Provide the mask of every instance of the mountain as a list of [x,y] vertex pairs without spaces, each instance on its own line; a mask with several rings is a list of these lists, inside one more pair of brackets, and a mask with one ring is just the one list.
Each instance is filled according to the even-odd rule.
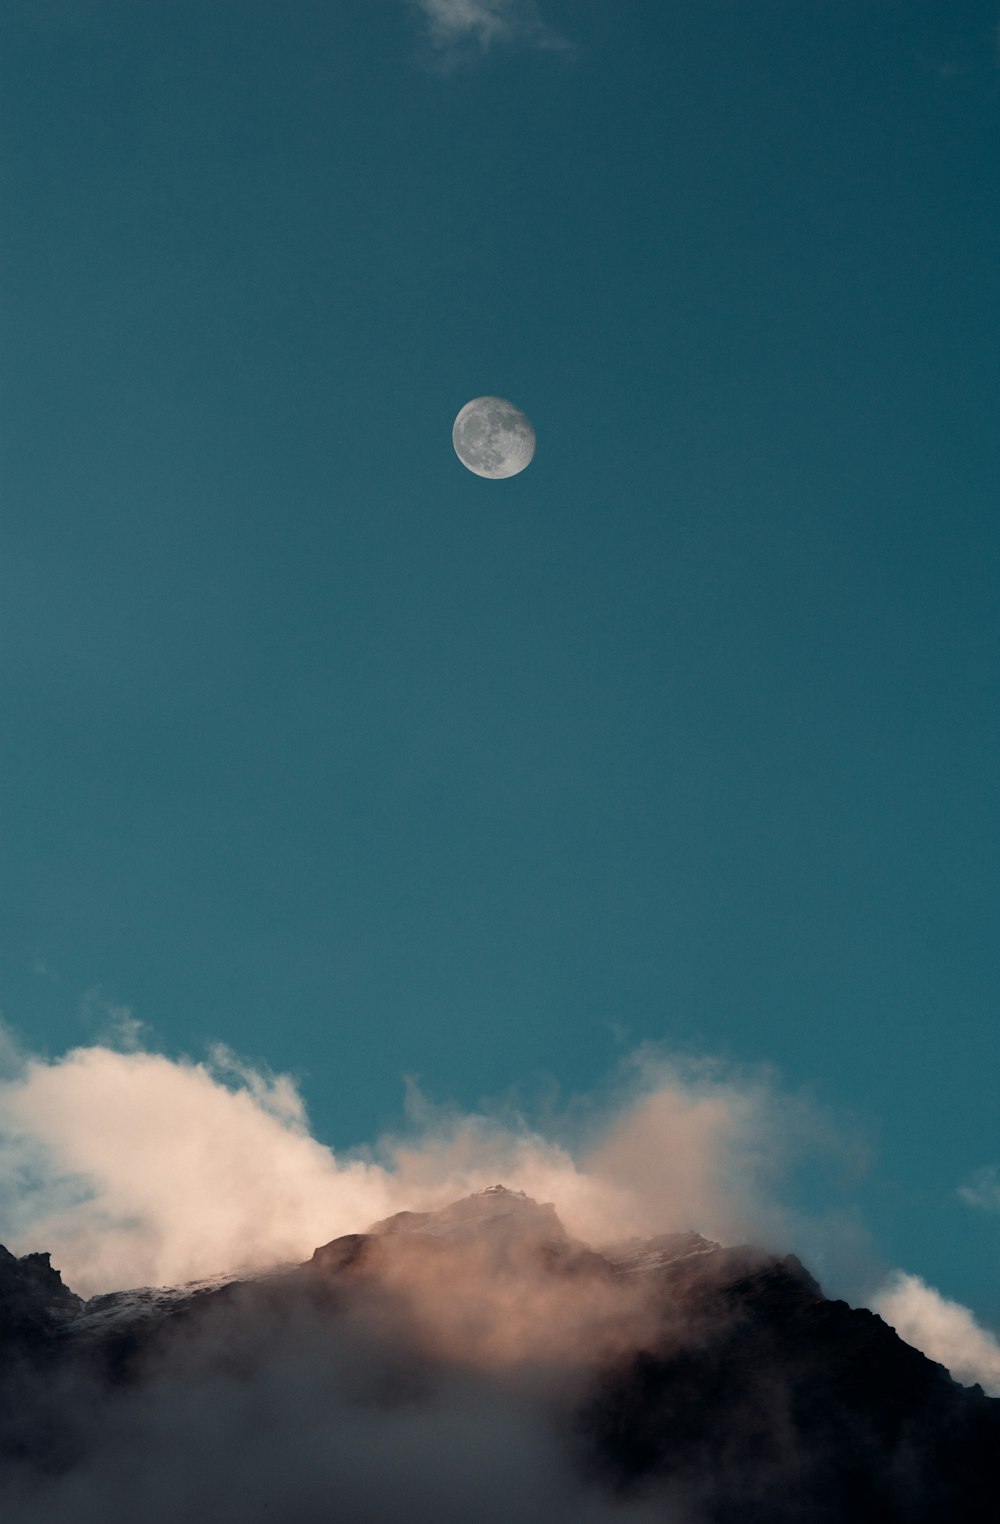
[[[800,1261],[748,1247],[724,1247],[690,1231],[592,1248],[568,1236],[553,1206],[498,1185],[433,1212],[404,1212],[319,1247],[307,1263],[245,1278],[225,1276],[176,1288],[143,1288],[80,1300],[42,1254],[0,1254],[0,1507],[18,1524],[65,1516],[126,1524],[134,1517],[165,1524],[193,1517],[302,1524],[481,1519],[716,1524],[993,1524],[1000,1512],[1000,1402],[958,1384],[873,1314],[827,1298]],[[123,1465],[134,1476],[127,1506],[119,1492]],[[255,1464],[259,1481],[244,1496],[239,1485]],[[309,1434],[308,1460],[288,1468]]]

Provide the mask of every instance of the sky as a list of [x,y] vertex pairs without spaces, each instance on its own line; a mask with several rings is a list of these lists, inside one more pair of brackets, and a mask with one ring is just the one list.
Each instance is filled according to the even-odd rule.
[[[38,1066],[123,1047],[198,1066],[221,1043],[237,1085],[285,1075],[319,1145],[347,1152],[403,1127],[406,1088],[468,1116],[514,1107],[530,1119],[604,1103],[637,1049],[746,1076],[822,1120],[786,1187],[788,1213],[841,1225],[844,1239],[1000,1328],[1000,1157],[996,827],[1000,787],[997,588],[1000,10],[994,1],[629,0],[470,0],[7,0],[0,22],[0,1005],[14,1045]],[[512,398],[537,429],[537,457],[516,479],[484,482],[463,469],[450,446],[454,414],[484,392]]]

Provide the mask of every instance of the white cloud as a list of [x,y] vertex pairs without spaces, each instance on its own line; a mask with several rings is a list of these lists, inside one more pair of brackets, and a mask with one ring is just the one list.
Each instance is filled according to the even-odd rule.
[[988,1213],[1000,1212],[1000,1165],[983,1166],[974,1172],[968,1181],[958,1188],[958,1194],[965,1203],[974,1208]]
[[564,49],[565,43],[542,19],[534,0],[411,0],[424,16],[431,43],[439,52],[447,53],[470,48],[483,53],[500,43],[514,43],[551,49]]
[[[0,1192],[13,1250],[50,1249],[72,1288],[85,1295],[130,1285],[175,1283],[224,1270],[306,1256],[319,1225],[352,1226],[391,1199],[380,1170],[357,1162],[340,1162],[308,1134],[301,1103],[289,1079],[234,1072],[227,1055],[219,1055],[214,1065],[172,1060],[153,1053],[94,1047],[76,1049],[54,1063],[31,1058],[17,1078],[0,1087]],[[227,1074],[238,1081],[233,1089],[222,1082]]]
[[989,1395],[1000,1396],[1000,1344],[991,1332],[980,1325],[968,1308],[943,1296],[916,1276],[897,1270],[873,1298],[872,1306],[904,1340],[947,1368],[955,1379],[967,1386],[978,1382]]

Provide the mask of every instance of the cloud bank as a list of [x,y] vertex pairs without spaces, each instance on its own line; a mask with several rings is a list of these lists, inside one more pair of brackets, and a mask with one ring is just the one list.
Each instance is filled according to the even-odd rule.
[[342,1158],[311,1135],[303,1100],[290,1077],[262,1074],[219,1047],[203,1062],[99,1044],[75,1049],[53,1061],[28,1056],[0,1087],[0,1204],[9,1248],[18,1252],[48,1248],[72,1287],[85,1296],[141,1284],[167,1284],[307,1258],[317,1245],[402,1209],[426,1211],[503,1179],[542,1201],[555,1201],[568,1231],[590,1243],[696,1226],[710,1236],[730,1239],[778,1232],[779,1219],[771,1203],[787,1139],[803,1129],[795,1106],[761,1079],[734,1082],[705,1065],[671,1066],[646,1055],[635,1061],[616,1103],[580,1129],[574,1144],[545,1137],[517,1115],[465,1115],[415,1099],[410,1132]]
[[[569,1234],[594,1246],[625,1238],[692,1229],[723,1242],[752,1242],[782,1252],[796,1248],[822,1272],[823,1223],[805,1222],[780,1206],[783,1181],[800,1158],[843,1149],[830,1126],[808,1103],[784,1093],[765,1072],[737,1073],[711,1062],[668,1061],[651,1049],[633,1056],[608,1103],[556,1121],[543,1133],[512,1110],[466,1114],[413,1097],[407,1131],[340,1156],[312,1135],[303,1100],[292,1078],[256,1070],[220,1046],[204,1062],[102,1044],[79,1047],[54,1060],[20,1055],[6,1038],[6,1077],[0,1087],[0,1238],[15,1254],[48,1249],[68,1284],[83,1297],[139,1285],[169,1285],[308,1259],[317,1246],[402,1210],[432,1210],[501,1180],[541,1202],[554,1202]],[[1000,1348],[969,1311],[899,1271],[873,1303],[905,1339],[950,1368],[958,1378],[1000,1392]]]

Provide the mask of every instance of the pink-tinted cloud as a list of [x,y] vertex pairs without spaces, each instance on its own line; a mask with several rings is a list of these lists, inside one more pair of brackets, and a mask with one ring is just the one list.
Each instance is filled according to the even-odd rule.
[[461,1115],[428,1107],[405,1138],[385,1140],[362,1156],[340,1157],[311,1135],[303,1101],[291,1078],[260,1073],[219,1048],[203,1063],[99,1045],[76,1049],[53,1061],[30,1057],[0,1088],[0,1181],[12,1249],[49,1249],[71,1285],[84,1295],[131,1285],[164,1284],[307,1257],[317,1245],[399,1210],[432,1208],[502,1179],[541,1201],[554,1201],[569,1232],[589,1242],[691,1226],[717,1237],[742,1237],[768,1219],[780,1134],[788,1131],[787,1103],[764,1084],[734,1083],[705,1072],[682,1071],[647,1058],[635,1066],[620,1101],[594,1120],[572,1146],[542,1135],[516,1116]]

